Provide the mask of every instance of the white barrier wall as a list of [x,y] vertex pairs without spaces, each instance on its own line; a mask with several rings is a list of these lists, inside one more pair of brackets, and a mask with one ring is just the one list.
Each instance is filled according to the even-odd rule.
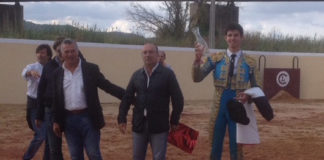
[[[26,65],[35,62],[35,50],[37,46],[42,43],[46,43],[52,45],[52,41],[19,40],[17,39],[0,39],[0,104],[22,104],[26,102],[26,83],[21,76],[22,70]],[[88,61],[98,64],[103,74],[112,82],[125,88],[133,72],[142,66],[142,62],[140,54],[142,47],[141,45],[119,45],[91,43],[83,43],[79,43],[80,50]],[[292,68],[292,56],[299,56],[299,65],[301,70],[300,91],[300,95],[301,99],[324,99],[324,73],[323,69],[324,59],[324,54],[300,53],[257,52],[246,52],[253,55],[258,60],[259,55],[264,54],[267,60],[267,67],[272,68]],[[211,75],[198,84],[193,82],[191,76],[191,68],[194,57],[193,48],[160,47],[161,50],[165,50],[167,55],[167,63],[171,64],[179,82],[186,100],[207,100],[212,98],[213,90],[214,89]],[[102,103],[118,102],[117,99],[100,91],[100,98]]]

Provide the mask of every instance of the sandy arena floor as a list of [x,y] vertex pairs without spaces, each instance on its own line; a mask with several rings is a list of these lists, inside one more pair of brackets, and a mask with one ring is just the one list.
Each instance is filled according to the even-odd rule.
[[[293,99],[281,98],[281,100],[276,100],[270,101],[275,112],[275,118],[270,122],[265,121],[256,110],[256,112],[261,140],[261,144],[253,146],[249,146],[244,149],[245,160],[324,160],[324,101],[301,101]],[[0,159],[5,160],[20,160],[28,145],[32,136],[32,132],[27,126],[25,119],[25,105],[1,105],[0,106]],[[207,126],[209,118],[209,108],[212,101],[193,101],[186,102],[181,121],[182,122],[200,131],[198,143],[193,153],[189,154],[169,145],[167,155],[167,160],[207,160],[209,156]],[[117,160],[130,160],[132,153],[132,144],[130,124],[128,124],[128,132],[124,135],[120,134],[116,122],[116,118],[118,110],[117,104],[105,104],[103,105],[106,122],[106,126],[101,131],[101,150],[104,159]],[[228,143],[226,140],[223,155],[224,160],[229,159]],[[65,159],[70,159],[66,144],[64,141],[63,150]],[[40,160],[42,156],[42,148],[33,159]],[[149,151],[147,159],[152,159]]]

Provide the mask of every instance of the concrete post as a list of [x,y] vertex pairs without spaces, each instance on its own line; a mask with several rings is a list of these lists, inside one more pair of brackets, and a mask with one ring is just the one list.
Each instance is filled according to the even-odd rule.
[[209,27],[209,48],[215,48],[215,6],[216,8],[215,4],[215,0],[211,0],[210,11],[210,18],[209,22],[210,20]]
[[0,33],[8,32],[21,33],[23,30],[23,6],[22,6],[18,3],[14,4],[16,5],[9,5],[1,4],[0,7]]

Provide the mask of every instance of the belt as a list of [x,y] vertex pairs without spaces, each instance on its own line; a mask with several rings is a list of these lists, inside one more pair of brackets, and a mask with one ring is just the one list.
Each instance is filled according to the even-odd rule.
[[27,108],[37,108],[37,99],[33,98],[29,96],[27,96]]
[[38,98],[34,98],[32,97],[27,95],[27,99],[34,101],[38,100],[36,99]]
[[87,110],[87,108],[78,110],[73,110],[69,111],[71,110],[67,110],[65,111],[69,114],[75,114],[73,115],[77,114],[81,114],[86,112]]

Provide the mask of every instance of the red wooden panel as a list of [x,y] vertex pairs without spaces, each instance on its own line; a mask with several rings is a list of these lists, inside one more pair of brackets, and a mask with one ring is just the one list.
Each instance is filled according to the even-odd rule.
[[276,95],[280,90],[283,90],[289,93],[293,96],[297,98],[300,98],[300,69],[296,69],[278,68],[265,68],[264,71],[264,88],[263,88],[266,95],[269,99]]

